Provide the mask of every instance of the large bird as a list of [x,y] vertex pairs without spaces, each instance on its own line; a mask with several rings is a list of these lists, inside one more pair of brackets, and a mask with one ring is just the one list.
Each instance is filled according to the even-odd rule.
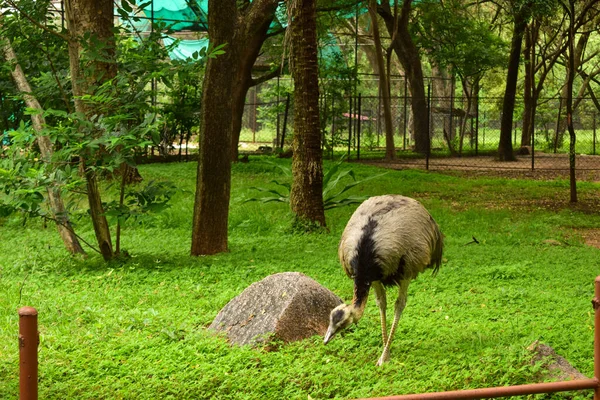
[[[346,273],[354,282],[354,296],[351,304],[343,304],[331,310],[329,327],[324,339],[325,344],[329,342],[337,332],[358,321],[363,315],[370,288],[374,287],[376,300],[380,313],[384,349],[377,363],[378,367],[389,360],[390,347],[398,322],[406,304],[408,284],[426,269],[433,268],[433,274],[437,273],[442,259],[443,237],[437,224],[425,208],[417,200],[399,195],[384,195],[369,198],[360,205],[350,219],[342,235],[338,251],[340,261]],[[395,316],[388,336],[386,321],[386,286],[398,286],[399,292],[395,305]]]

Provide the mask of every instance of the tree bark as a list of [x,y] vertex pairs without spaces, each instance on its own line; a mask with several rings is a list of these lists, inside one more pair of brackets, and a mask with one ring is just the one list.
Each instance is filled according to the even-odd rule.
[[513,114],[514,110],[520,59],[521,49],[524,34],[527,23],[527,19],[522,9],[518,12],[515,15],[507,73],[505,93],[503,103],[501,122],[500,138],[498,150],[498,157],[500,161],[516,161],[513,151],[512,140]]
[[[30,108],[40,112],[31,116],[33,128],[38,135],[36,140],[40,149],[41,156],[45,163],[51,164],[54,151],[50,138],[42,134],[45,123],[45,118],[41,113],[43,110],[37,99],[33,94],[28,81],[19,63],[16,55],[9,40],[5,38],[0,38],[0,42],[4,56],[7,62],[14,64],[11,74],[19,92],[22,94],[26,104]],[[86,254],[79,242],[75,234],[67,212],[64,205],[58,185],[52,185],[47,188],[49,206],[52,216],[56,223],[58,231],[67,250],[73,254]]]
[[423,73],[418,49],[414,43],[408,29],[412,0],[403,0],[403,3],[400,15],[396,24],[394,21],[394,16],[390,9],[389,2],[383,2],[378,8],[378,12],[384,21],[390,36],[394,39],[390,45],[395,52],[403,67],[410,86],[412,97],[413,130],[415,142],[415,151],[422,153],[427,153],[429,149],[428,114]]
[[[93,94],[99,86],[115,76],[116,72],[114,37],[113,2],[106,0],[65,0],[66,20],[69,33],[69,41],[68,46],[72,87],[72,91],[74,96],[75,110],[89,118],[93,118],[94,110],[82,100],[82,96]],[[92,167],[86,164],[86,158],[81,156],[81,165],[87,186],[87,195],[96,238],[102,255],[105,260],[111,260],[114,256],[109,226],[105,216],[99,191],[97,174]],[[103,57],[99,58],[92,57],[85,59],[87,49],[97,49],[92,43],[93,39],[105,45]],[[85,43],[86,34],[90,35]]]
[[377,17],[377,4],[376,0],[370,0],[368,8],[372,26],[373,36],[375,47],[380,90],[383,102],[384,112],[384,117],[386,136],[386,160],[394,160],[396,157],[394,138],[394,132],[392,123],[392,119],[390,95],[390,88],[385,66]]
[[292,5],[288,2],[291,15],[291,23],[289,27],[291,36],[291,70],[294,81],[294,98],[295,102],[294,113],[293,162],[292,166],[293,180],[290,196],[290,205],[298,220],[312,222],[324,227],[326,225],[322,193],[323,187],[323,177],[319,109],[318,58],[316,16],[316,0],[295,0]]
[[237,159],[237,146],[245,97],[251,82],[251,70],[266,36],[278,4],[278,0],[256,0],[243,9],[238,9],[236,0],[209,0],[209,38],[215,46],[225,44],[224,54],[209,59],[204,76],[198,168],[194,209],[191,254],[195,256],[214,254],[227,251],[228,243],[227,236],[231,173],[231,158]]
[[521,147],[530,145],[534,128],[535,106],[536,102],[534,96],[535,80],[535,47],[537,40],[537,29],[539,29],[539,24],[535,20],[526,28],[525,35],[525,45],[523,53],[525,61],[524,88],[524,108],[522,126]]
[[576,59],[574,42],[575,38],[575,9],[574,0],[569,0],[568,5],[562,4],[569,16],[568,45],[569,55],[568,53],[566,96],[566,120],[570,138],[569,155],[570,196],[570,203],[577,203],[576,168],[576,155],[575,151],[576,135],[573,124],[573,84],[575,75]]

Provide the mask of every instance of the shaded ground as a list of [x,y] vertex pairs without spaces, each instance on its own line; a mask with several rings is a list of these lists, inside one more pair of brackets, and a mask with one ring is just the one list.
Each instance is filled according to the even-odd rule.
[[582,229],[577,232],[582,236],[582,237],[585,243],[589,246],[595,247],[600,249],[600,229]]
[[[489,176],[511,178],[524,178],[545,180],[560,179],[569,179],[569,162],[567,154],[552,154],[536,152],[532,168],[532,156],[517,156],[517,161],[511,162],[501,162],[488,155],[484,156],[444,158],[429,158],[429,170],[439,172],[443,171],[463,176]],[[576,175],[577,179],[596,182],[600,182],[600,156],[582,155],[576,157]],[[426,160],[422,158],[400,158],[394,161],[378,160],[364,160],[363,163],[396,169],[426,169]]]

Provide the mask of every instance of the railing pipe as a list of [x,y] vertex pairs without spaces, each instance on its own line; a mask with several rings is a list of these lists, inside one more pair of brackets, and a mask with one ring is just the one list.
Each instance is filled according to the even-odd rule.
[[600,275],[595,280],[595,296],[592,302],[595,311],[594,320],[594,378],[589,379],[531,384],[477,389],[417,394],[402,395],[372,398],[366,398],[360,400],[439,400],[454,399],[459,400],[472,399],[498,398],[503,397],[580,390],[594,390],[594,400],[600,400]]
[[599,382],[595,379],[586,379],[584,380],[579,380],[522,385],[514,386],[488,388],[430,393],[404,395],[373,398],[370,400],[440,400],[455,399],[459,400],[470,399],[475,399],[494,398],[523,395],[579,390],[590,389],[596,389]]
[[18,310],[19,318],[19,343],[20,373],[19,378],[20,396],[20,400],[38,400],[38,361],[37,356],[39,340],[37,317],[38,314],[36,309],[31,307],[23,307]]
[[[595,311],[594,316],[594,379],[598,382],[600,382],[600,275],[595,280],[595,296],[592,302]],[[600,384],[594,388],[594,400],[600,400]]]

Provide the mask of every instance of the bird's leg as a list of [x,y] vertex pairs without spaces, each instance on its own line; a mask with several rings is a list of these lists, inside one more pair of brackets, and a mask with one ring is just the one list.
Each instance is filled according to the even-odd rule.
[[387,306],[385,289],[380,281],[374,281],[373,286],[375,291],[376,299],[376,303],[379,309],[380,313],[380,319],[382,332],[383,344],[385,346],[388,340],[387,332],[386,315],[386,310]]
[[384,349],[381,356],[376,365],[380,366],[389,360],[390,349],[392,340],[398,323],[406,304],[407,296],[407,291],[410,281],[406,280],[399,283],[399,294],[395,304],[395,310],[394,319],[390,331],[387,342],[385,344]]

